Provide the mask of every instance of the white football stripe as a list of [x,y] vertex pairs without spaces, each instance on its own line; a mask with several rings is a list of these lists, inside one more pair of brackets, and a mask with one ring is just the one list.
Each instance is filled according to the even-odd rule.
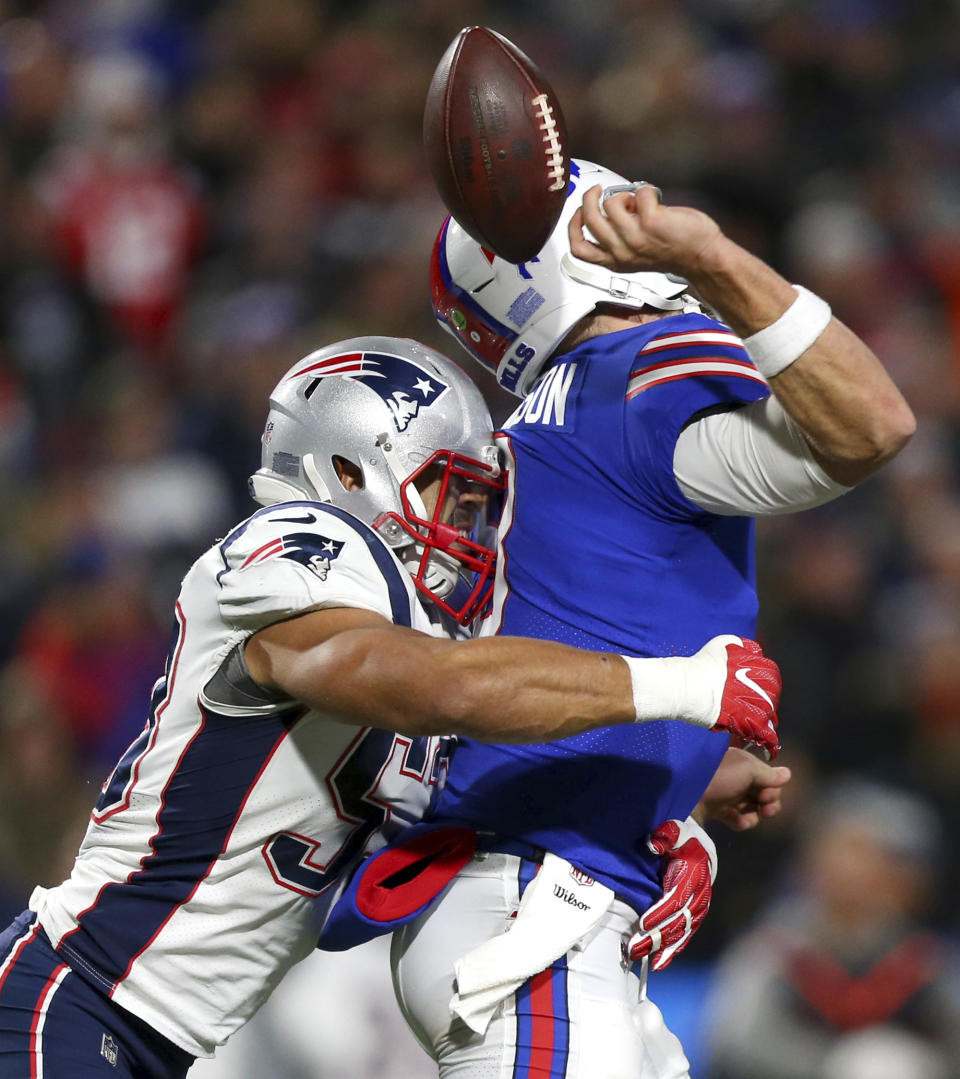
[[633,377],[628,382],[626,395],[628,400],[656,383],[683,377],[706,374],[731,375],[750,379],[766,385],[765,380],[755,369],[733,361],[726,362],[714,360],[712,361],[683,361],[644,372]]
[[734,334],[720,331],[689,331],[682,333],[655,338],[642,348],[639,353],[644,353],[674,347],[684,347],[699,344],[706,344],[723,345],[732,347],[743,348],[741,339]]
[[294,378],[302,375],[313,374],[318,377],[343,373],[350,373],[362,369],[363,363],[363,357],[359,355],[352,359],[344,359],[338,362],[321,361],[315,364],[311,364],[292,374],[288,378]]
[[34,1055],[35,1079],[43,1079],[43,1032],[49,1007],[55,994],[64,980],[72,970],[65,963],[61,968],[57,976],[47,987],[41,999],[39,1010],[39,1017],[35,1031],[33,1035],[31,1048]]

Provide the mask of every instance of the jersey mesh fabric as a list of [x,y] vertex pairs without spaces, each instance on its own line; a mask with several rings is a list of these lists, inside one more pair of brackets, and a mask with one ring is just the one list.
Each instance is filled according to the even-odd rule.
[[[582,647],[642,656],[691,655],[719,632],[754,636],[757,607],[753,565],[753,528],[750,519],[712,516],[685,499],[673,476],[673,450],[680,430],[700,412],[741,405],[769,392],[730,329],[702,315],[680,315],[595,339],[559,358],[541,383],[506,423],[501,438],[512,464],[510,500],[505,517],[493,627],[503,633],[551,639]],[[554,851],[610,886],[640,910],[659,894],[659,860],[646,849],[646,835],[666,818],[686,818],[709,781],[728,743],[724,736],[673,721],[604,729],[539,746],[496,746],[461,740],[439,808],[439,815]],[[549,399],[549,379],[567,388],[563,399]]]

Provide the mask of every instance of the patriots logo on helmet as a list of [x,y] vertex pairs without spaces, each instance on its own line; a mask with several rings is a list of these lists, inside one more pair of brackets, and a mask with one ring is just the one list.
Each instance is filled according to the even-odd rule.
[[315,379],[334,376],[351,378],[364,383],[377,393],[390,409],[398,432],[404,431],[421,409],[435,403],[449,388],[448,384],[426,369],[408,359],[386,353],[356,352],[326,358],[310,363],[291,374],[290,379],[310,374]]
[[325,581],[333,560],[337,558],[343,548],[345,541],[334,540],[320,534],[303,532],[291,534],[275,538],[251,554],[239,568],[242,570],[273,557],[286,558],[301,564],[317,576],[320,580]]

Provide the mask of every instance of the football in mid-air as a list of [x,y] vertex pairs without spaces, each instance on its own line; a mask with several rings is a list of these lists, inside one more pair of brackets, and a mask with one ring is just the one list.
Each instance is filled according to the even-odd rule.
[[569,177],[569,158],[564,120],[556,94],[531,60],[507,39],[485,26],[463,28],[447,49],[435,70],[427,95],[423,131],[427,160],[440,194],[450,214],[476,240],[510,262],[519,263],[532,259],[542,248],[556,224],[564,205]]

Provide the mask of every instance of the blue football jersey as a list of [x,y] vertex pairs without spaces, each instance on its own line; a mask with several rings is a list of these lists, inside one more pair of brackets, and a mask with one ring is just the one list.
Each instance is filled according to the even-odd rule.
[[[737,338],[725,325],[699,314],[683,314],[597,338],[558,358],[497,435],[509,459],[510,489],[501,528],[499,570],[491,632],[555,640],[590,649],[644,656],[688,656],[718,633],[755,636],[757,608],[752,519],[712,515],[686,499],[672,471],[675,444],[682,427],[706,411],[737,407],[770,392]],[[549,744],[517,746],[460,741],[438,809],[439,816],[497,834],[499,841],[529,843],[555,852],[610,886],[641,911],[660,893],[659,859],[646,848],[647,833],[667,818],[687,818],[710,780],[729,742],[725,736],[673,720],[601,729]]]

